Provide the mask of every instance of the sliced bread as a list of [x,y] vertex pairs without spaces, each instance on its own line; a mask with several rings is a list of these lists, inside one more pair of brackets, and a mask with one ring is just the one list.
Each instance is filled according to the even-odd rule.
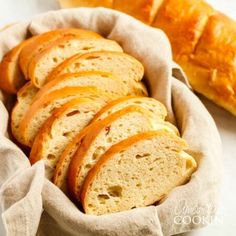
[[40,35],[38,35],[29,43],[21,50],[19,58],[19,64],[24,75],[27,80],[28,78],[28,67],[30,62],[34,57],[37,53],[41,52],[54,41],[60,38],[67,36],[75,36],[81,38],[101,38],[103,37],[94,32],[81,29],[71,28],[66,28],[64,29],[59,29],[44,33]]
[[108,116],[103,120],[95,122],[94,127],[90,128],[87,132],[76,152],[71,161],[68,173],[68,186],[71,193],[79,200],[79,194],[85,178],[89,171],[96,163],[99,159],[101,155],[107,151],[110,147],[120,141],[138,133],[139,133],[156,129],[169,129],[164,123],[160,124],[157,120],[152,119],[152,116],[149,111],[145,109],[140,106],[129,106],[112,114]]
[[127,93],[127,89],[121,81],[113,74],[105,72],[99,71],[86,71],[82,72],[72,73],[63,74],[59,76],[55,79],[47,83],[40,89],[35,98],[36,99],[37,99],[45,95],[54,90],[60,89],[65,87],[88,86],[94,86],[105,92],[107,92],[113,94],[113,93],[119,95],[126,95]]
[[23,48],[33,40],[33,38],[26,40],[21,43],[8,52],[3,58],[0,64],[0,89],[2,89],[8,93],[17,93],[17,92],[24,84],[26,82],[18,64],[20,52],[21,52]]
[[106,39],[81,39],[80,37],[70,36],[65,36],[55,41],[48,46],[47,49],[40,52],[32,59],[28,67],[28,76],[35,86],[40,88],[44,85],[46,78],[51,71],[58,65],[66,59],[76,54],[82,54],[87,52],[96,51],[101,51],[105,50],[122,52],[123,51],[119,44],[114,41]]
[[61,74],[68,73],[73,73],[83,71],[102,71],[109,72],[114,74],[122,80],[126,85],[129,90],[130,94],[143,95],[147,94],[143,86],[140,82],[142,80],[144,73],[144,69],[141,63],[133,57],[127,54],[118,52],[108,52],[92,52],[81,55],[76,55],[66,60],[52,71],[47,80],[48,81],[52,80],[57,76]]
[[167,115],[167,111],[165,107],[162,103],[155,99],[150,97],[130,96],[125,96],[120,98],[119,98],[110,102],[99,111],[95,116],[93,120],[94,121],[101,120],[108,116],[108,115],[124,108],[131,105],[138,105],[148,110],[153,114],[154,118],[163,120],[165,119]]
[[[150,97],[129,96],[125,96],[112,101],[111,101],[98,112],[95,116],[92,122],[99,120],[101,120],[108,116],[108,115],[124,108],[131,105],[138,105],[150,111],[152,116],[154,120],[158,120],[160,121],[155,123],[156,127],[156,129],[159,129],[158,125],[162,125],[162,124],[165,119],[167,115],[167,112],[165,107],[162,103],[155,99]],[[176,135],[180,136],[179,131],[174,125],[169,122],[164,121],[166,127],[167,125]]]
[[21,143],[23,142],[21,134],[19,128],[20,130],[20,124],[29,107],[38,91],[38,89],[30,82],[28,82],[18,91],[17,96],[17,101],[12,111],[11,116],[11,130],[14,137]]
[[94,87],[67,87],[62,89],[57,90],[50,93],[46,96],[38,99],[31,104],[20,124],[20,128],[19,129],[21,137],[22,144],[31,147],[33,143],[35,137],[43,124],[52,114],[55,109],[60,107],[67,102],[75,98],[87,97],[92,99],[99,100],[104,105],[116,95],[109,95],[101,91]]
[[99,215],[128,210],[137,207],[144,207],[155,203],[160,200],[175,187],[184,183],[188,180],[196,168],[196,162],[192,157],[183,151],[186,147],[185,141],[169,132],[159,130],[138,134],[132,137],[128,138],[113,146],[99,159],[97,163],[90,171],[85,180],[82,191],[81,197],[84,210],[87,214]]
[[53,91],[67,87],[72,87],[94,86],[105,92],[117,95],[127,95],[127,89],[120,80],[110,73],[102,72],[81,72],[79,73],[69,74],[65,74],[60,76],[55,80],[53,80],[48,83],[39,90],[31,83],[33,82],[28,82],[19,92],[17,96],[18,101],[13,110],[11,120],[12,118],[11,126],[13,135],[17,140],[23,142],[20,140],[19,129],[19,125],[24,115],[27,111],[32,102],[44,96]]
[[68,193],[67,182],[68,171],[71,160],[79,146],[80,146],[82,140],[86,134],[88,130],[92,127],[96,127],[93,125],[97,123],[95,122],[94,122],[89,125],[85,127],[82,131],[78,133],[72,141],[68,143],[68,144],[65,148],[58,161],[57,162],[55,170],[53,175],[52,182],[57,186],[65,193],[67,194]]
[[[94,121],[99,121],[104,119],[108,116],[120,110],[128,107],[133,105],[142,107],[150,112],[150,116],[153,116],[153,119],[160,120],[160,124],[164,120],[167,114],[166,107],[165,109],[164,105],[155,99],[147,97],[140,97],[129,96],[125,97],[119,98],[118,99],[111,101],[98,112],[95,116],[91,123],[91,130],[95,129],[97,123]],[[66,181],[69,165],[73,156],[81,143],[82,139],[87,132],[88,126],[83,131],[74,138],[73,141],[68,144],[61,156],[57,164],[53,179],[54,184],[55,184],[65,192],[67,192]],[[172,129],[178,134],[177,128],[172,125]],[[165,122],[165,125],[168,125],[168,122]]]
[[30,161],[32,164],[39,160],[43,159],[45,163],[47,177],[51,179],[55,166],[61,154],[66,146],[74,137],[77,134],[85,127],[87,126],[94,116],[102,106],[102,104],[87,98],[78,98],[70,101],[54,111],[52,115],[48,118],[39,131],[35,139],[31,150],[30,157]]

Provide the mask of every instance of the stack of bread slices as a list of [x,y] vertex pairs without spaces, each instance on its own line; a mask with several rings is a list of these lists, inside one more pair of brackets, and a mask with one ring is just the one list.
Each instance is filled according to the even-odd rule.
[[0,87],[7,92],[17,94],[17,101],[12,111],[11,120],[11,126],[12,134],[19,143],[31,149],[29,158],[32,164],[40,160],[44,160],[47,177],[74,200],[82,204],[85,213],[98,215],[121,211],[153,204],[159,201],[175,187],[185,183],[190,177],[196,168],[196,161],[186,152],[187,144],[180,136],[177,128],[165,120],[167,112],[163,104],[152,98],[148,97],[147,89],[141,81],[144,74],[144,69],[141,63],[133,57],[125,53],[117,42],[104,38],[96,33],[80,29],[58,29],[27,39],[7,53],[0,64]]

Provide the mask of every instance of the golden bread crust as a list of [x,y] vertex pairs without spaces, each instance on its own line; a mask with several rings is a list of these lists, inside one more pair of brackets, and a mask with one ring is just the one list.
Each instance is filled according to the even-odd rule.
[[103,76],[111,79],[112,80],[120,82],[120,81],[114,74],[106,72],[100,71],[81,71],[83,72],[69,73],[59,75],[52,80],[47,83],[40,89],[35,98],[35,100],[43,96],[49,92],[47,91],[49,91],[58,84],[71,79],[71,77],[77,77],[83,79],[82,77],[90,76],[94,76],[97,75],[103,77]]
[[59,29],[44,33],[40,35],[35,36],[33,40],[25,47],[24,48],[20,54],[19,60],[19,64],[26,79],[29,79],[28,71],[28,67],[30,63],[31,60],[39,53],[47,48],[52,42],[58,40],[56,39],[62,38],[66,36],[75,36],[83,38],[101,38],[103,37],[99,35],[94,32],[80,29],[72,28],[68,28],[64,29]]
[[194,0],[196,1],[188,0],[165,0],[164,2],[158,11],[155,19],[152,26],[162,29],[167,35],[171,43],[175,60],[177,60],[179,56],[187,54],[187,55],[191,54],[194,50],[199,40],[210,15],[214,13],[214,9],[208,5],[205,1],[201,0]]
[[[87,60],[85,59],[95,58],[104,55],[110,55],[112,58],[113,54],[115,56],[120,56],[125,57],[129,60],[133,60],[142,70],[142,74],[144,74],[144,70],[143,66],[138,60],[131,56],[127,54],[122,52],[108,51],[99,51],[95,52],[90,52],[82,54],[77,54],[67,59],[52,71],[49,75],[47,79],[47,81],[50,81],[57,76],[61,74],[65,73],[65,69],[70,65],[74,63],[78,63],[79,66],[80,61]],[[142,77],[138,79],[141,80],[142,78]]]
[[155,99],[150,97],[146,97],[132,96],[125,96],[120,98],[119,98],[110,102],[99,111],[95,116],[92,122],[93,122],[99,119],[102,114],[103,114],[111,108],[117,105],[127,101],[130,100],[142,100],[143,102],[148,101],[152,101],[152,100],[160,106],[160,109],[163,111],[158,115],[162,116],[160,118],[164,120],[167,115],[167,111],[164,105]]
[[18,63],[19,55],[22,50],[32,39],[29,39],[24,41],[15,47],[6,54],[3,58],[0,65],[0,88],[9,93],[17,93],[18,90],[22,87],[25,82],[25,80],[18,65]]
[[53,113],[47,120],[43,125],[37,135],[34,141],[31,151],[29,159],[30,159],[31,164],[33,164],[43,158],[43,145],[46,141],[53,127],[53,125],[57,120],[59,118],[64,114],[67,113],[67,110],[76,105],[85,103],[90,102],[90,103],[94,103],[91,99],[87,98],[76,98],[78,99],[74,99],[65,104],[61,107],[55,110]]
[[[46,49],[36,54],[32,59],[28,67],[28,76],[33,82],[36,87],[41,87],[47,80],[48,82],[47,78],[53,70],[54,68],[50,68],[51,70],[46,74],[43,82],[39,81],[38,82],[37,76],[35,73],[37,67],[41,61],[44,57],[50,54],[54,49],[61,50],[61,54],[61,55],[65,56],[64,55],[62,52],[64,49],[64,43],[68,43],[70,45],[74,45],[69,42],[77,41],[82,43],[86,41],[87,44],[96,42],[98,46],[100,42],[105,44],[102,45],[107,45],[106,49],[107,51],[108,45],[110,51],[117,51],[121,52],[123,51],[119,44],[112,40],[102,38],[89,38],[78,36],[73,36],[69,35],[71,36],[65,36],[58,39],[52,42],[48,45]],[[77,54],[80,55],[89,51],[105,51],[105,50],[101,50],[104,48],[98,49],[98,47],[92,47],[83,46],[80,50],[78,49],[73,52],[69,53],[71,54],[70,56],[66,54],[64,54],[66,55],[62,62],[58,61],[58,57],[54,58],[52,58],[55,68],[61,63],[68,58],[72,56]]]
[[157,11],[159,7],[162,3],[165,0],[135,0],[137,1],[130,0],[126,0],[124,4],[124,1],[122,0],[114,0],[113,7],[115,9],[128,14],[142,21],[147,24],[151,24],[153,21]]

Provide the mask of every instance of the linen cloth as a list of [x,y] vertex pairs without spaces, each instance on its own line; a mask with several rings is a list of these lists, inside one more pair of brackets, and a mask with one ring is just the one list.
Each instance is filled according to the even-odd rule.
[[124,51],[132,55],[142,62],[145,68],[145,80],[148,85],[151,96],[164,103],[168,111],[168,120],[177,124],[182,137],[187,140],[189,147],[188,152],[197,160],[198,168],[188,183],[173,190],[159,205],[133,209],[129,211],[100,216],[85,215],[55,186],[45,178],[45,172],[43,160],[31,166],[26,156],[8,137],[7,131],[9,115],[7,110],[9,97],[1,93],[0,110],[0,199],[4,224],[8,236],[22,235],[27,236],[35,235],[46,236],[75,235],[95,236],[132,235],[153,235],[157,236],[177,234],[205,226],[214,217],[218,202],[218,194],[221,176],[221,141],[214,121],[198,98],[190,90],[185,76],[181,70],[172,60],[171,48],[167,38],[164,33],[160,30],[149,27],[127,15],[115,11],[102,8],[93,9],[83,8],[48,12],[37,16],[28,22],[15,24],[0,33],[0,59],[13,47],[31,35],[35,35],[58,28],[75,27],[87,29],[97,32],[103,36],[117,41],[124,49]]

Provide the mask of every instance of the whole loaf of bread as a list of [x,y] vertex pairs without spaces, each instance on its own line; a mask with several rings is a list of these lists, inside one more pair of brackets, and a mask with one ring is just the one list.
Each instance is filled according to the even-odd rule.
[[168,36],[172,46],[174,60],[181,66],[187,75],[194,90],[210,99],[220,106],[231,112],[232,114],[236,115],[236,22],[228,17],[213,9],[209,4],[202,0],[105,0],[59,0],[62,7],[76,7],[80,6],[87,7],[93,7],[102,6],[112,8],[124,12],[133,16],[149,25],[162,29]]

